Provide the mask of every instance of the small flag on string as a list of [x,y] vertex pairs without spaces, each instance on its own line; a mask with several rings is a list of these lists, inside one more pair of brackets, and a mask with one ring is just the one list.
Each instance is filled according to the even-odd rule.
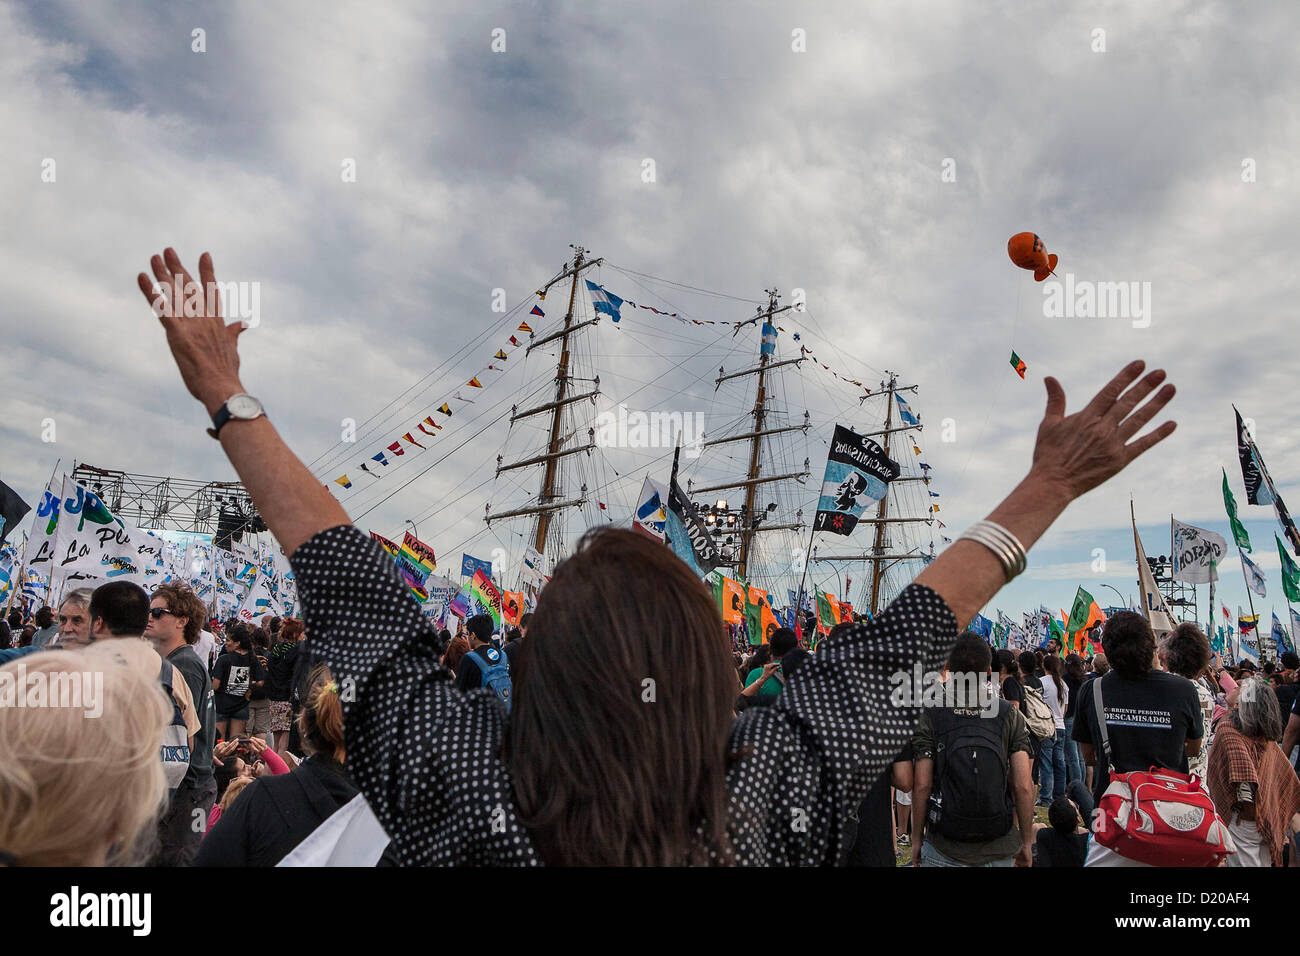
[[382,452],[370,457],[377,462],[386,467],[388,463],[386,457]]
[[1010,364],[1020,377],[1024,379],[1027,366],[1014,350],[1010,358]]
[[425,447],[415,440],[410,432],[403,434],[402,438],[412,444],[422,449],[425,449]]
[[351,489],[352,484],[348,476],[345,474],[340,477],[333,480],[346,489]]
[[482,388],[482,385],[476,377],[472,377],[467,383],[468,386],[478,388]]
[[606,504],[604,502],[600,502],[598,501],[599,508],[603,511],[607,510]]
[[913,442],[913,447],[914,453],[919,456],[921,453],[920,447]]
[[521,344],[517,338],[517,337],[512,335],[509,339],[510,343],[514,346],[517,347]]
[[360,464],[361,469],[369,474],[373,475],[374,473],[370,471],[368,467],[364,462]]
[[427,416],[423,421],[423,424],[427,424],[434,428],[434,429],[441,430],[443,426],[439,425],[433,420],[431,416]]
[[387,445],[388,450],[393,452],[396,456],[400,456],[404,455],[404,450],[400,447],[400,442],[396,441],[388,446]]
[[448,404],[445,403],[439,407],[438,411],[448,416],[452,416],[452,411]]
[[940,512],[940,507],[937,505],[931,505],[930,508],[931,513],[935,513],[936,514]]
[[[535,305],[530,312],[531,315],[535,315],[541,317],[545,316],[544,312],[539,306]],[[520,330],[523,331],[525,330],[523,326],[521,326]]]
[[508,356],[503,350],[499,350],[495,355],[494,358],[501,360],[507,360]]
[[529,333],[531,334],[533,330],[526,321],[521,323],[517,329],[517,331]]

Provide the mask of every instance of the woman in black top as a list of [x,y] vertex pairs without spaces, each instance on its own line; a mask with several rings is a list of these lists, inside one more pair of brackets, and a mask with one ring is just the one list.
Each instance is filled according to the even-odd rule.
[[1086,782],[1085,767],[1078,745],[1072,738],[1074,719],[1081,687],[1086,675],[1083,659],[1077,654],[1071,653],[1065,657],[1063,678],[1068,690],[1068,701],[1064,716],[1066,740],[1065,753],[1068,783],[1077,780]]
[[[697,575],[659,543],[627,530],[599,529],[557,568],[541,594],[520,659],[509,720],[499,699],[485,688],[459,692],[429,642],[430,627],[386,552],[350,520],[338,501],[285,445],[266,416],[225,422],[218,436],[256,507],[294,565],[312,652],[328,660],[344,694],[348,767],[404,864],[825,864],[842,860],[850,833],[848,815],[908,741],[921,714],[919,699],[897,699],[890,674],[939,671],[954,637],[1021,568],[1022,558],[1071,501],[1107,480],[1174,429],[1172,421],[1136,437],[1174,394],[1161,370],[1146,374],[1139,360],[1128,365],[1081,410],[1067,417],[1064,391],[1054,378],[1045,378],[1048,399],[1029,473],[988,518],[1017,548],[962,537],[942,553],[875,620],[857,625],[825,654],[800,666],[774,705],[732,717],[735,673],[716,603]],[[186,385],[214,416],[243,388],[236,345],[240,323],[227,327],[220,314],[211,257],[200,257],[200,286],[169,248],[137,282],[161,322]]]
[[[286,774],[259,777],[238,795],[202,842],[194,866],[276,866],[327,819],[357,796],[358,789],[343,769],[345,754],[342,707],[339,698],[339,687],[325,666],[314,668],[299,723],[309,758]],[[384,847],[376,846],[375,858]]]
[[219,656],[214,667],[212,683],[214,694],[217,734],[221,740],[244,734],[249,714],[249,705],[255,682],[264,681],[265,674],[252,648],[251,628],[239,624],[228,636],[226,652]]

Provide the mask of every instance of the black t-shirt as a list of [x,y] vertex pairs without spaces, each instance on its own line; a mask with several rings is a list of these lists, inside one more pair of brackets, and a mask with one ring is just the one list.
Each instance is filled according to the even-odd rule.
[[218,690],[215,695],[215,704],[217,715],[226,716],[237,713],[247,706],[249,699],[246,694],[251,688],[253,682],[264,679],[264,671],[255,655],[232,651],[222,654],[217,660],[213,675],[218,681]]
[[[1189,739],[1202,739],[1204,734],[1201,706],[1194,685],[1185,678],[1154,669],[1143,679],[1129,679],[1112,670],[1100,679],[1111,751],[1109,759],[1119,773],[1149,770],[1153,765],[1185,773],[1189,770],[1184,743]],[[1094,800],[1099,802],[1109,784],[1107,757],[1101,752],[1100,733],[1095,714],[1094,682],[1089,681],[1082,690],[1072,736],[1076,742],[1093,745],[1096,751],[1096,768],[1094,776]]]
[[1037,867],[1083,867],[1085,862],[1088,850],[1088,833],[1075,833],[1064,837],[1051,828],[1038,831],[1036,842],[1036,858],[1033,864]]
[[1074,678],[1067,670],[1063,674],[1063,678],[1068,690],[1068,703],[1063,718],[1068,720],[1076,716],[1080,689],[1083,684],[1082,680]]
[[[462,658],[456,669],[455,687],[460,690],[466,691],[482,687],[482,673],[471,652],[467,652]],[[493,644],[489,643],[473,649],[473,653],[477,654],[492,664],[503,652]]]
[[509,666],[513,669],[516,665],[517,657],[522,644],[523,638],[519,638],[506,644],[504,650]]
[[1002,686],[1002,693],[1003,699],[1017,706],[1024,716],[1025,711],[1024,694],[1023,689],[1019,680],[1012,676],[1009,676],[1004,679]]
[[291,697],[293,676],[300,645],[294,641],[280,641],[273,646],[267,667],[266,696],[270,701],[289,701]]
[[[857,830],[844,865],[856,867],[896,867],[895,848],[895,829],[893,803],[891,792],[892,765],[876,781],[860,805],[858,811]],[[911,745],[909,742],[892,763],[910,763],[913,758]]]

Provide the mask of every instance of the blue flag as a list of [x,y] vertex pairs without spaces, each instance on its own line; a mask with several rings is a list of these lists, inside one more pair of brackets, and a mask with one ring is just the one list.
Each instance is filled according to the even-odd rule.
[[463,553],[462,560],[462,575],[466,577],[473,577],[478,570],[482,569],[488,578],[492,579],[492,566],[491,562],[481,560]]
[[989,619],[980,614],[976,614],[968,626],[969,630],[986,638],[990,638],[993,630],[993,622]]
[[896,393],[895,396],[898,404],[901,420],[906,424],[915,425],[919,424],[919,421],[912,412],[908,404],[901,394]]
[[609,315],[614,322],[619,322],[621,317],[620,310],[624,300],[589,280],[584,280],[590,293],[595,311]]
[[761,355],[767,355],[769,356],[774,354],[777,340],[777,328],[767,321],[764,321],[762,328],[762,336]]

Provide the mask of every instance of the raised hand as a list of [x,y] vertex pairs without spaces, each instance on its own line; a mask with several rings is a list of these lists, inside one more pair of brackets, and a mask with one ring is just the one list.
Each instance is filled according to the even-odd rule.
[[1130,441],[1173,397],[1176,390],[1172,384],[1164,385],[1151,400],[1142,404],[1167,377],[1163,369],[1157,369],[1138,380],[1146,364],[1137,359],[1125,367],[1079,412],[1065,416],[1066,400],[1061,384],[1052,376],[1045,379],[1048,397],[1045,415],[1039,427],[1033,457],[1033,470],[1059,486],[1072,500],[1111,478],[1136,458],[1172,433],[1177,425],[1171,420],[1138,439]]
[[184,267],[174,249],[168,247],[161,256],[155,254],[150,261],[153,278],[142,272],[136,277],[139,287],[163,325],[169,347],[187,388],[213,415],[231,395],[244,391],[239,379],[239,360],[236,341],[244,327],[242,321],[227,325],[221,317],[221,307],[210,254],[203,253],[199,261],[200,282],[196,282]]

